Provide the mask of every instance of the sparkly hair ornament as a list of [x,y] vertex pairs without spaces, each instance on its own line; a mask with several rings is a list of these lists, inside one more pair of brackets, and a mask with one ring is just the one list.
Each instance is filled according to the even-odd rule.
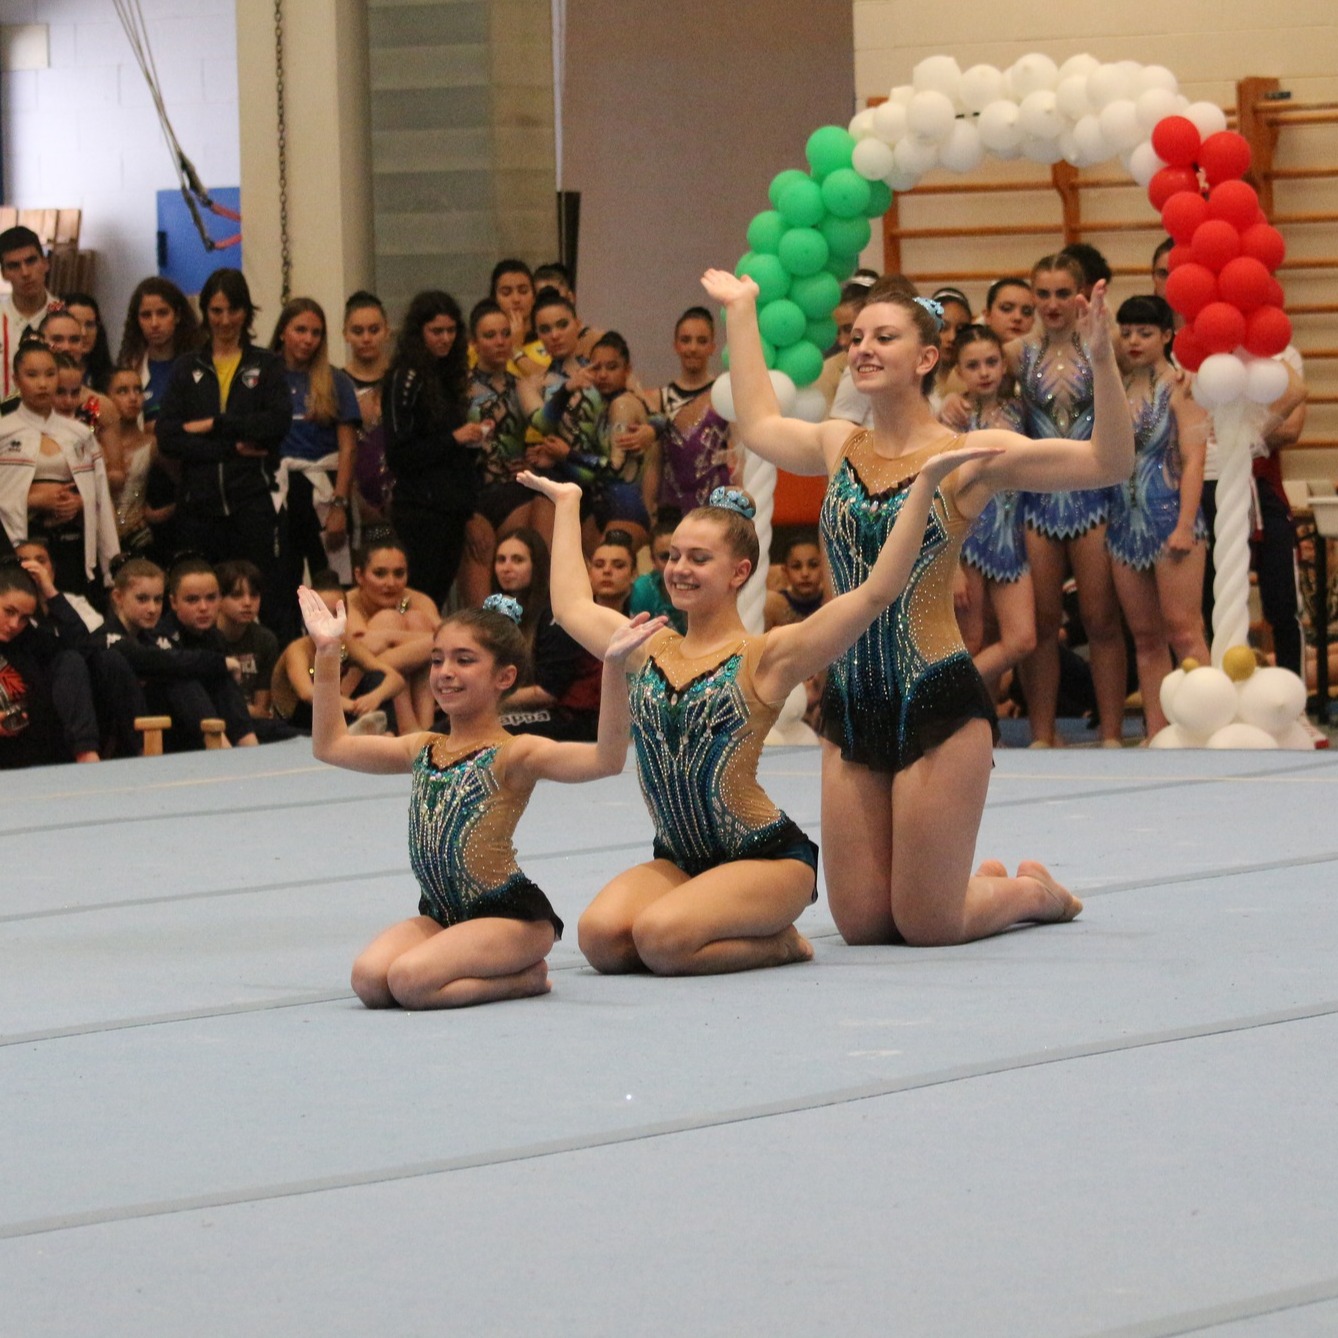
[[486,610],[500,614],[519,626],[522,620],[523,612],[522,606],[517,600],[510,596],[502,594],[491,594],[483,602],[482,607]]
[[929,313],[934,319],[939,330],[943,329],[944,321],[944,309],[941,303],[934,299],[917,296],[913,300]]
[[734,511],[750,521],[755,518],[756,508],[743,491],[732,487],[717,487],[711,492],[707,503],[710,507]]

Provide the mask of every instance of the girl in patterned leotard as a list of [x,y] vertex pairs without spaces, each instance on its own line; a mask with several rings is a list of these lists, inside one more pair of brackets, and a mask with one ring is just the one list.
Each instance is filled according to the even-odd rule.
[[[1094,429],[1089,441],[1060,438],[1038,443],[998,428],[968,433],[966,444],[994,446],[1000,454],[968,463],[940,483],[908,590],[877,622],[877,636],[841,658],[828,679],[838,722],[854,713],[862,727],[824,742],[823,766],[824,865],[829,906],[848,942],[960,943],[995,933],[1019,922],[1071,920],[1082,907],[1039,863],[1023,862],[1012,878],[997,860],[970,871],[992,763],[989,704],[954,626],[951,571],[963,534],[994,494],[1007,489],[1098,488],[1129,476],[1134,444],[1104,310],[1104,285],[1098,284],[1079,328],[1088,345],[1095,383]],[[936,317],[904,292],[904,281],[879,281],[855,323],[849,360],[855,387],[872,400],[872,431],[834,420],[815,425],[781,417],[767,372],[756,323],[756,284],[713,269],[702,280],[710,296],[727,307],[737,426],[746,445],[792,473],[831,475],[824,511],[825,540],[836,586],[860,576],[880,530],[905,496],[906,483],[947,445],[948,432],[934,419],[925,396],[938,355]],[[877,655],[882,674],[867,674],[867,650]]]
[[1135,643],[1140,690],[1149,738],[1167,724],[1160,702],[1160,684],[1172,667],[1170,652],[1209,663],[1201,606],[1207,532],[1200,506],[1207,439],[1207,415],[1176,380],[1165,353],[1174,329],[1172,309],[1163,299],[1151,296],[1131,298],[1120,306],[1118,320],[1126,365],[1126,391],[1134,425],[1137,458],[1131,478],[1115,496],[1107,535],[1117,593]]
[[[1054,491],[1043,481],[1039,490],[1025,492],[1020,500],[1036,602],[1036,649],[1020,664],[1034,746],[1053,746],[1060,670],[1058,637],[1062,620],[1062,588],[1070,571],[1075,579],[1083,625],[1088,637],[1102,742],[1117,747],[1121,736],[1126,684],[1125,646],[1105,539],[1112,489],[1103,487]],[[1007,344],[1006,352],[1026,413],[1026,434],[1037,441],[1091,438],[1094,419],[1094,370],[1076,321],[1085,280],[1081,265],[1067,255],[1043,257],[1032,271],[1032,286],[1041,328],[1036,335]]]
[[[1036,638],[1034,596],[1017,493],[1006,490],[992,497],[970,530],[962,547],[962,568],[967,588],[966,606],[958,612],[963,635],[978,670],[996,701],[1001,677],[1034,649]],[[1023,419],[1018,400],[998,396],[1006,370],[1001,339],[991,328],[970,324],[958,334],[956,371],[966,388],[970,414],[967,431],[995,428],[1021,432]],[[984,644],[986,603],[992,608],[998,625],[999,640]]]
[[623,675],[627,655],[659,629],[664,620],[641,617],[620,627],[609,645],[598,742],[591,744],[560,743],[535,736],[512,737],[499,723],[499,707],[526,657],[517,604],[503,595],[489,598],[490,608],[463,610],[447,618],[435,632],[430,679],[433,695],[452,725],[450,736],[419,732],[396,738],[348,735],[339,703],[338,662],[345,621],[342,607],[333,615],[315,592],[303,588],[299,595],[308,630],[317,646],[312,750],[318,759],[356,771],[413,774],[409,832],[411,864],[421,890],[418,915],[386,929],[356,958],[351,985],[367,1007],[454,1007],[548,992],[546,955],[563,928],[548,899],[517,867],[512,835],[537,780],[582,781],[621,772],[629,736]]
[[[692,509],[675,529],[664,577],[673,604],[686,615],[686,636],[665,628],[634,657],[630,675],[632,725],[642,792],[655,826],[654,858],[623,873],[604,888],[580,919],[579,944],[592,965],[604,973],[648,969],[658,974],[702,974],[742,970],[808,960],[812,951],[793,923],[816,894],[817,848],[761,789],[755,776],[763,742],[791,690],[849,647],[911,580],[939,480],[977,451],[944,451],[922,462],[916,478],[906,478],[895,517],[860,583],[798,623],[750,636],[738,615],[738,594],[754,571],[759,553],[750,500],[736,488],[717,488],[706,506]],[[563,625],[593,655],[608,655],[627,622],[621,614],[594,602],[579,546],[579,488],[521,475],[556,504],[552,592],[554,612]]]

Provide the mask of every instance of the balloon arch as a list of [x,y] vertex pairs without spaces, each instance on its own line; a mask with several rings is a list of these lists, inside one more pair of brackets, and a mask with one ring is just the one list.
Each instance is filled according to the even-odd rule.
[[[1290,343],[1291,328],[1275,273],[1286,252],[1281,234],[1267,222],[1254,189],[1243,180],[1252,160],[1248,140],[1229,129],[1221,107],[1184,97],[1170,69],[1129,61],[1102,63],[1086,53],[1058,63],[1032,52],[1005,70],[982,64],[963,70],[951,56],[932,56],[915,65],[911,84],[894,87],[885,103],[859,112],[847,127],[821,126],[806,141],[807,170],[782,170],[769,185],[770,208],[753,217],[736,271],[756,281],[763,350],[784,411],[817,421],[826,409],[815,383],[837,331],[831,314],[894,193],[911,190],[935,166],[970,173],[988,156],[1090,167],[1117,157],[1148,196],[1172,241],[1166,298],[1185,321],[1173,344],[1177,364],[1195,374],[1193,396],[1211,413],[1219,452],[1212,655],[1214,667],[1171,674],[1163,688],[1163,706],[1173,723],[1154,740],[1156,746],[1314,746],[1296,732],[1305,702],[1305,684],[1285,670],[1253,671],[1253,657],[1229,651],[1247,644],[1251,454],[1271,405],[1288,387],[1287,369],[1274,358]],[[757,499],[763,553],[768,550],[775,469],[747,452],[744,483]],[[750,584],[743,609],[745,620],[760,626],[763,582]],[[716,381],[712,402],[726,418],[734,417],[727,372]]]

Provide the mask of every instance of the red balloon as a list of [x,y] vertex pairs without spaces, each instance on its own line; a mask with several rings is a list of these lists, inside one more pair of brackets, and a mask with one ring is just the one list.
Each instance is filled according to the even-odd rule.
[[1198,191],[1198,178],[1192,167],[1172,167],[1168,166],[1157,171],[1149,182],[1147,192],[1150,203],[1159,212],[1173,195],[1183,191]]
[[1190,263],[1179,266],[1171,272],[1167,280],[1165,292],[1166,299],[1175,310],[1185,316],[1187,320],[1193,321],[1202,309],[1219,298],[1218,282],[1213,272],[1200,264]]
[[1189,244],[1197,227],[1209,217],[1208,204],[1196,189],[1177,192],[1167,199],[1161,210],[1162,223],[1167,233],[1178,242]]
[[1237,308],[1222,300],[1208,304],[1200,311],[1193,324],[1195,338],[1211,353],[1223,353],[1232,351],[1245,340],[1247,328],[1246,319]]
[[1245,255],[1228,262],[1223,268],[1218,279],[1218,287],[1222,300],[1231,303],[1247,316],[1256,309],[1272,302],[1271,287],[1275,282],[1266,267],[1256,259]]
[[1224,220],[1240,231],[1253,226],[1260,202],[1254,189],[1241,180],[1228,180],[1214,187],[1209,194],[1207,205],[1209,217]]
[[1251,160],[1251,151],[1248,141],[1239,133],[1232,131],[1221,131],[1208,136],[1201,144],[1197,159],[1210,185],[1241,177],[1248,170]]
[[1174,115],[1163,118],[1154,128],[1151,138],[1154,149],[1159,157],[1170,166],[1186,168],[1194,165],[1200,145],[1200,133],[1196,125],[1186,117]]
[[1173,347],[1176,363],[1190,372],[1196,372],[1210,352],[1195,336],[1191,326],[1186,325],[1179,330],[1175,336]]
[[1248,351],[1258,357],[1271,357],[1283,351],[1291,341],[1292,329],[1290,320],[1280,306],[1263,306],[1250,316],[1242,342]]
[[1189,245],[1177,244],[1167,253],[1167,267],[1169,271],[1174,271],[1183,265],[1193,263],[1192,249]]
[[1280,232],[1267,223],[1262,223],[1249,226],[1241,235],[1241,253],[1257,259],[1271,271],[1278,268],[1286,254],[1285,242]]
[[1279,281],[1274,277],[1270,276],[1270,287],[1266,305],[1285,307],[1285,296],[1283,288]]
[[1241,236],[1235,227],[1223,220],[1210,218],[1196,229],[1191,245],[1194,261],[1216,272],[1242,252]]

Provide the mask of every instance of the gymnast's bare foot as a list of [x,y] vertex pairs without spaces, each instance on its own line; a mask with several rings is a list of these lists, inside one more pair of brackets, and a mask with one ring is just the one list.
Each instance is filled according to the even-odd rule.
[[1044,923],[1060,923],[1073,920],[1083,909],[1082,902],[1056,881],[1045,866],[1035,861],[1023,861],[1018,864],[1017,877],[1030,879],[1040,884],[1047,894],[1052,907],[1036,916],[1037,920]]
[[812,946],[793,925],[776,936],[777,954],[776,964],[781,965],[798,962],[806,962],[811,960],[814,954]]
[[998,860],[988,859],[982,862],[975,872],[975,876],[982,877],[1008,877],[1007,869],[1003,862]]
[[548,975],[548,966],[546,960],[541,960],[532,967],[504,978],[507,987],[504,992],[499,994],[497,998],[521,998],[544,994],[550,992],[552,987]]

